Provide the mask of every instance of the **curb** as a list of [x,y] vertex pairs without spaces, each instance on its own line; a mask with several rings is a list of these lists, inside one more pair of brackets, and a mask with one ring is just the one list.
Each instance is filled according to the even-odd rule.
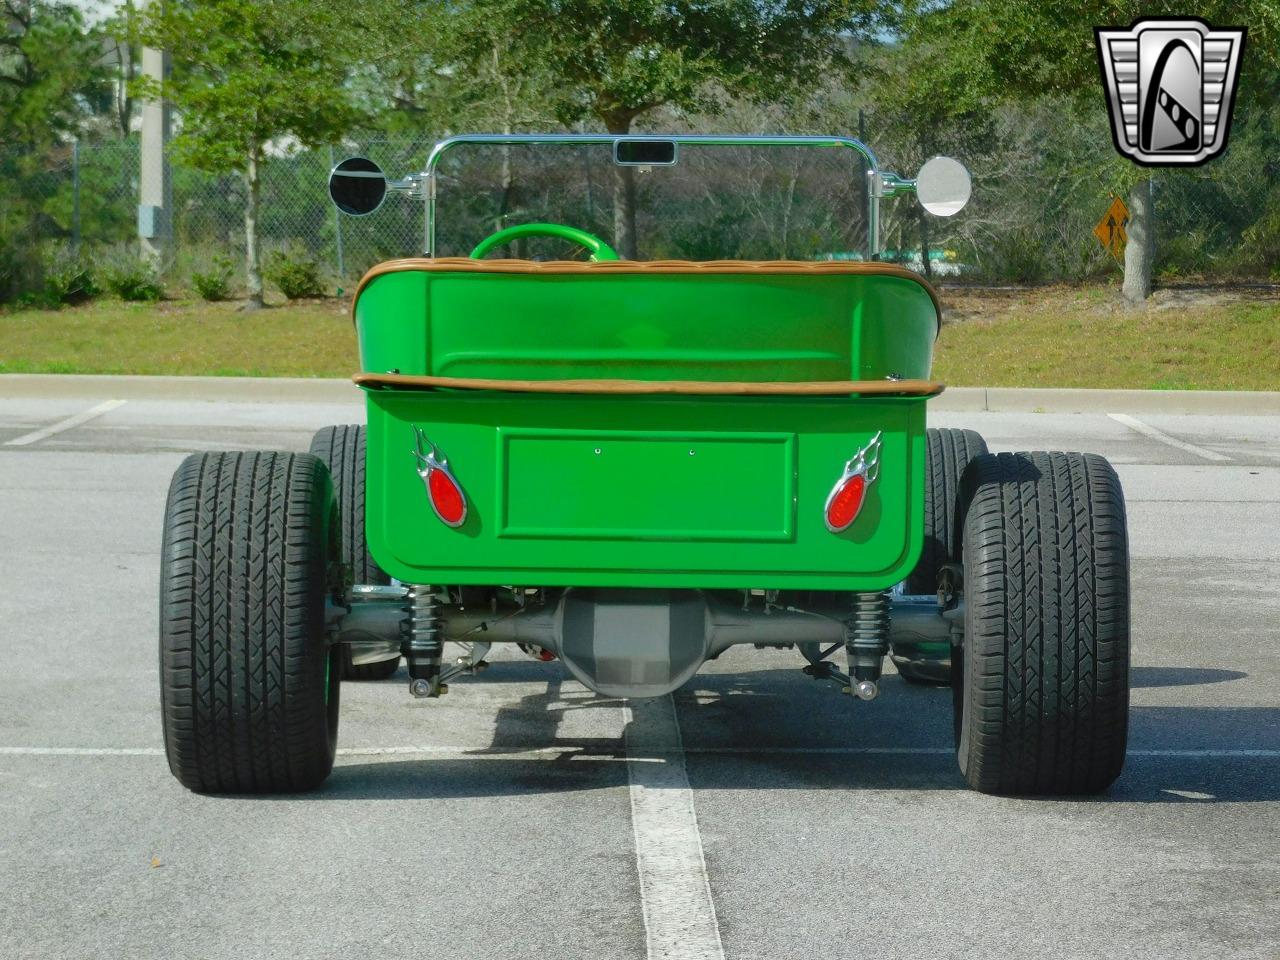
[[1123,412],[1133,414],[1203,415],[1243,415],[1280,416],[1280,392],[1248,391],[1194,391],[1051,388],[1005,388],[953,387],[929,403],[934,411],[1054,413],[1066,414]]
[[[0,374],[0,398],[25,398],[161,400],[253,403],[360,403],[359,389],[346,379],[62,375],[56,374]],[[1280,392],[1226,391],[1198,391],[953,387],[929,402],[931,410],[944,412],[1097,413],[1124,412],[1134,414],[1280,416]]]
[[170,376],[26,374],[0,374],[0,398],[29,398],[163,400],[253,403],[361,403],[360,391],[349,379]]

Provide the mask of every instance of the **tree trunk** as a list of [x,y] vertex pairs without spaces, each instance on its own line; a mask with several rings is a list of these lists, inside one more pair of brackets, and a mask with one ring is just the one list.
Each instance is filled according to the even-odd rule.
[[249,153],[245,174],[247,196],[245,214],[246,264],[247,296],[246,307],[257,308],[264,306],[260,251],[259,247],[258,224],[260,193],[259,170],[259,153],[256,148]]
[[[637,198],[634,167],[614,164],[613,189],[614,247],[623,259],[638,260],[636,217]],[[630,116],[607,122],[606,126],[611,135],[627,135],[630,131]]]
[[933,277],[930,255],[929,215],[923,208],[917,205],[917,213],[919,220],[921,252],[922,260],[922,271],[927,280],[932,281]]
[[1144,177],[1131,188],[1129,195],[1129,215],[1125,253],[1123,292],[1125,298],[1134,304],[1139,304],[1151,295],[1153,264],[1155,256],[1153,199],[1150,177]]
[[[501,179],[502,193],[499,211],[494,227],[496,233],[509,225],[508,217],[515,200],[515,184],[513,174],[511,145],[502,145],[501,150]],[[501,133],[509,137],[513,132],[513,122],[516,110],[503,67],[500,45],[495,41],[491,49],[492,76],[499,84],[503,99],[503,116]]]
[[[511,145],[504,145],[500,147],[501,153],[501,182],[502,192],[497,216],[494,223],[494,233],[512,225],[509,221],[511,211],[517,204],[517,189],[513,171]],[[518,239],[509,243],[509,251],[505,255],[520,259],[524,258],[525,248],[524,239]],[[510,123],[504,123],[503,134],[508,136],[513,132]]]

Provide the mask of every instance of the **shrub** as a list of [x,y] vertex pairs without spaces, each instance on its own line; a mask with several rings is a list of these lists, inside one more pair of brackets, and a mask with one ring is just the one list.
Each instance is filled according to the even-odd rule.
[[317,262],[310,256],[289,251],[282,251],[272,255],[268,262],[263,275],[272,283],[290,300],[324,297],[324,288]]
[[152,302],[160,300],[163,296],[163,288],[152,270],[140,264],[125,264],[107,272],[105,278],[106,287],[122,300],[137,302]]
[[1215,248],[1219,245],[1205,229],[1193,229],[1160,237],[1157,246],[1156,270],[1159,276],[1169,279],[1190,276],[1205,276],[1217,271]]
[[978,254],[977,273],[984,279],[1006,282],[1025,283],[1035,283],[1043,281],[1050,272],[1043,247],[1033,228],[1021,227],[1005,231],[997,231],[988,240],[983,250]]
[[16,301],[25,294],[29,294],[34,282],[39,276],[39,266],[38,257],[33,247],[10,222],[0,221],[0,303]]
[[1280,208],[1271,208],[1249,227],[1243,231],[1242,241],[1239,246],[1234,265],[1238,273],[1255,276],[1268,276],[1273,282],[1280,277]]
[[192,271],[191,278],[193,287],[202,299],[215,302],[230,299],[231,280],[233,273],[233,264],[229,257],[215,256],[211,263],[211,268],[208,272]]
[[52,305],[83,303],[99,295],[101,290],[96,278],[93,262],[70,248],[63,246],[55,246],[49,250],[44,266],[43,294],[46,302]]

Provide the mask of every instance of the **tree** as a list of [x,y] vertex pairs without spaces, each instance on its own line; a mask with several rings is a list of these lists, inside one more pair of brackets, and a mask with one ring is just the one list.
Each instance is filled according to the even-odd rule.
[[[945,6],[928,6],[912,25],[916,37],[946,47],[949,59],[961,66],[952,80],[972,92],[994,98],[1023,98],[1046,95],[1064,96],[1081,109],[1104,109],[1104,93],[1099,76],[1093,26],[1126,25],[1141,16],[1186,16],[1186,5],[1168,0],[998,0],[958,0]],[[1218,26],[1247,25],[1250,35],[1237,92],[1242,106],[1256,110],[1272,110],[1277,90],[1277,64],[1280,60],[1280,5],[1233,0],[1207,0],[1195,6],[1195,14]],[[1150,295],[1154,248],[1153,205],[1149,172],[1117,159],[1118,178],[1129,194],[1130,241],[1126,248],[1124,296],[1137,303]]]
[[[374,25],[372,33],[361,41],[369,67],[359,76],[357,85],[368,116],[379,131],[415,135],[438,135],[443,132],[482,131],[504,133],[555,128],[558,124],[551,105],[550,77],[534,63],[521,62],[517,32],[487,18],[476,5],[441,6],[436,0],[360,0],[367,5],[358,19]],[[519,207],[519,186],[514,175],[511,148],[502,147],[501,198],[493,230],[507,226],[506,215]]]
[[[818,0],[804,4],[762,4],[753,0],[721,0],[712,4],[695,0],[473,0],[474,22],[511,41],[507,69],[538,74],[556,117],[566,125],[591,122],[614,134],[629,134],[638,118],[662,104],[688,111],[711,111],[731,96],[763,101],[783,98],[805,84],[816,85],[826,70],[844,61],[849,32],[869,34],[886,5],[870,0]],[[635,181],[630,167],[617,166],[614,172],[614,243],[625,257],[637,257]],[[470,45],[472,64],[483,44]]]
[[179,114],[180,130],[171,145],[175,157],[199,169],[217,173],[239,172],[245,184],[245,233],[248,304],[259,308],[264,302],[259,239],[259,198],[261,170],[270,158],[269,145],[282,149],[296,143],[310,148],[332,142],[350,128],[356,117],[346,86],[349,59],[345,55],[343,23],[323,0],[274,0],[268,4],[252,0],[172,0],[167,4],[155,3],[135,16],[132,32],[138,43],[171,53],[172,74],[159,84],[145,77],[135,83],[140,97],[168,99]]
[[[872,80],[866,85],[872,117],[896,147],[894,160],[903,175],[909,176],[931,157],[944,152],[968,159],[994,154],[999,148],[996,122],[989,98],[970,88],[954,75],[962,69],[945,45],[907,35],[905,41],[876,50],[874,58],[864,58],[863,70]],[[917,202],[909,206],[918,234],[924,275],[932,280],[930,255],[932,216]]]
[[0,0],[0,301],[39,285],[43,239],[71,235],[72,225],[51,215],[40,180],[49,167],[69,163],[73,140],[88,114],[87,104],[105,87],[105,75],[97,63],[97,44],[78,10],[68,3],[38,2],[34,0]]
[[71,3],[48,3],[35,0],[0,0],[0,146],[44,147],[73,135],[86,113],[86,99],[100,92],[107,78],[98,64],[97,38],[87,30],[81,13]]
[[112,132],[124,139],[130,134],[134,117],[133,82],[139,71],[141,60],[140,50],[129,38],[129,22],[134,10],[134,0],[125,0],[119,9],[97,29],[104,49],[100,61],[110,74],[110,81],[104,91],[91,106],[96,114],[104,118]]

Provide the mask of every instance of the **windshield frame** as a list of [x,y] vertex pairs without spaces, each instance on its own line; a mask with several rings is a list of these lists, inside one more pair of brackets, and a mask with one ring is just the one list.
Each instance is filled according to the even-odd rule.
[[836,136],[638,134],[622,135],[600,134],[462,134],[440,141],[433,148],[420,175],[425,200],[424,251],[427,258],[436,256],[436,233],[437,165],[447,152],[461,145],[609,145],[615,157],[619,143],[631,141],[672,141],[679,146],[736,146],[840,148],[852,150],[861,156],[866,165],[868,218],[867,250],[871,261],[880,257],[879,203],[882,197],[891,195],[892,184],[898,179],[891,174],[882,174],[875,153],[858,139]]

